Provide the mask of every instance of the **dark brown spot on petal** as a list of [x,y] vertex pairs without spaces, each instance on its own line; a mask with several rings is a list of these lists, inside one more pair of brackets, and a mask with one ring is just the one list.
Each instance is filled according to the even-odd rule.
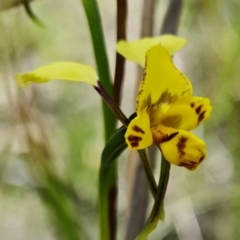
[[195,165],[197,163],[194,161],[189,161],[189,163]]
[[140,141],[142,140],[142,138],[137,136],[131,135],[126,138],[128,139],[130,143],[133,148],[138,146]]
[[134,149],[134,147],[138,147],[139,143],[140,142],[130,142],[131,145]]
[[204,105],[200,105],[200,106],[195,109],[197,110],[195,110],[198,115],[200,113],[203,106]]
[[162,92],[158,100],[154,103],[153,102],[154,107],[155,105],[159,105],[163,103],[168,103],[168,104],[172,103],[178,99],[178,95],[177,94],[173,94],[170,92],[169,91],[167,88],[164,92]]
[[139,132],[143,134],[145,134],[145,133],[139,126],[135,125],[131,128],[136,132]]
[[182,136],[182,138],[181,136],[177,145],[178,151],[180,153],[180,157],[181,157],[185,155],[184,149],[186,145],[186,143],[188,139],[188,138]]
[[206,111],[203,111],[198,117],[198,125],[204,118],[204,114],[205,116]]
[[193,109],[195,105],[194,101],[193,104],[192,102],[190,106],[191,106]]
[[198,164],[195,162],[191,163],[187,162],[182,162],[178,165],[184,167],[190,170],[192,170],[196,168]]
[[169,135],[167,134],[162,141],[162,142],[166,142],[171,140],[173,138],[178,134],[178,132],[174,132],[176,133],[173,133]]
[[199,159],[199,163],[200,163],[204,160],[204,156],[203,156]]
[[130,141],[138,141],[142,140],[142,138],[137,136],[131,135],[128,137],[129,142]]
[[179,166],[190,167],[191,167],[197,164],[196,162],[193,162],[193,165],[192,163],[184,162],[180,162]]
[[138,95],[141,95],[143,91],[143,89],[140,89],[138,93]]

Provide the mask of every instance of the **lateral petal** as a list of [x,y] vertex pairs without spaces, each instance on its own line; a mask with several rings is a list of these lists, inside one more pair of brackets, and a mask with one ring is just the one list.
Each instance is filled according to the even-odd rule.
[[150,127],[150,121],[147,113],[146,112],[142,112],[142,113],[133,119],[128,126],[125,136],[125,138],[129,148],[132,149],[143,149],[152,145],[153,141],[152,135]]
[[212,107],[210,104],[210,100],[207,98],[205,98],[193,96],[194,97],[186,97],[178,99],[178,100],[171,104],[165,114],[159,118],[155,122],[156,125],[161,124],[168,127],[177,128],[175,129],[191,130],[195,128],[201,123],[210,117],[210,112],[211,114]]
[[192,87],[191,83],[187,77],[175,67],[169,54],[166,48],[165,48],[159,44],[153,47],[147,52],[146,57],[146,63],[144,75],[139,89],[136,106],[137,113],[144,111],[153,110],[154,107],[156,110],[164,104],[166,109],[166,105],[169,105],[175,101],[179,98],[192,95]]
[[160,149],[164,157],[171,163],[175,165],[182,166],[190,170],[195,170],[205,157],[206,153],[205,143],[200,139],[193,134],[187,131],[170,128],[160,125],[158,127],[152,128],[152,130],[154,141]]
[[43,83],[47,82],[51,80],[61,80],[80,81],[88,83],[92,85],[97,86],[97,83],[98,77],[96,72],[95,69],[90,66],[82,64],[71,62],[56,62],[42,67],[41,67],[33,71],[24,73],[17,75],[17,80],[19,85],[23,87],[27,86],[31,83]]
[[169,51],[170,55],[174,54],[176,52],[185,46],[187,40],[170,34],[166,34],[168,35],[163,35],[158,37],[152,38],[144,38],[136,41],[128,42],[124,40],[119,41],[116,47],[117,52],[123,56],[127,59],[140,65],[144,68],[146,52],[150,49],[150,48],[159,43]]

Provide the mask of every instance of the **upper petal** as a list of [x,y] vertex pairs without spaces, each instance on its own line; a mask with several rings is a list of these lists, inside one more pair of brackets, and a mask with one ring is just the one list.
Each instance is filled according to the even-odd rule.
[[192,170],[196,169],[198,165],[202,162],[206,155],[205,143],[200,139],[193,134],[187,131],[176,129],[170,128],[160,125],[157,127],[152,128],[153,138],[154,136],[154,141],[160,148],[163,155],[167,160],[173,164],[180,166],[186,167],[187,169]]
[[171,104],[165,114],[159,118],[155,121],[155,125],[161,124],[168,127],[172,127],[177,129],[190,130],[194,129],[195,128],[201,123],[207,119],[209,118],[212,108],[210,104],[210,100],[207,98],[205,98],[193,96],[194,97],[186,97],[178,99],[178,100]]
[[190,96],[192,93],[192,87],[191,83],[187,77],[180,71],[175,67],[169,54],[166,48],[165,48],[159,44],[153,47],[147,52],[146,57],[146,63],[144,75],[139,89],[137,100],[136,109],[138,113],[148,110],[153,107],[159,106],[162,104],[170,104],[175,101],[179,98],[186,96]]
[[158,37],[152,38],[144,38],[136,41],[128,42],[123,40],[119,41],[116,48],[118,53],[125,57],[125,58],[129,60],[137,63],[144,67],[145,61],[146,52],[152,47],[157,44],[161,43],[161,45],[167,49],[171,55],[181,49],[186,43],[186,39],[174,36],[175,35],[166,34],[168,35],[163,35]]
[[129,148],[132,149],[143,149],[152,145],[153,141],[152,135],[150,127],[150,123],[148,115],[146,112],[142,112],[142,113],[133,119],[128,126],[125,136],[125,138]]
[[62,80],[79,81],[86,82],[95,86],[97,86],[97,83],[98,77],[96,72],[95,69],[90,66],[82,64],[71,62],[58,62],[45,66],[41,67],[33,71],[25,73],[20,74],[17,76],[17,80],[20,86],[26,87],[27,86],[31,83],[43,83],[47,82],[51,80]]

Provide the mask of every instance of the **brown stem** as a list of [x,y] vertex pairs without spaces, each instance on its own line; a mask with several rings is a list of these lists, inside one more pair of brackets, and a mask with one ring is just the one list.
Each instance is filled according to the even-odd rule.
[[[125,60],[120,54],[116,53],[116,64],[115,68],[114,85],[114,98],[117,104],[120,105],[121,92],[122,88],[123,79],[125,63]],[[125,40],[126,38],[126,28],[127,8],[127,1],[125,0],[117,0],[117,42],[120,40]]]
[[129,122],[128,118],[126,117],[117,104],[107,92],[104,88],[100,81],[98,81],[98,86],[94,86],[95,90],[99,93],[109,107],[113,112],[117,118],[121,121],[124,126],[127,127]]

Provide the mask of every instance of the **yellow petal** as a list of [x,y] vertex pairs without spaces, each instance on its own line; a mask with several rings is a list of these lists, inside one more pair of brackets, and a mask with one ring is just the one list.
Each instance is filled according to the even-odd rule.
[[195,128],[202,122],[209,118],[212,108],[210,104],[210,100],[208,98],[196,97],[185,97],[177,100],[177,101],[170,105],[168,109],[164,115],[157,119],[159,121],[155,121],[155,125],[161,124],[168,127],[177,128],[175,129],[191,130]]
[[166,48],[165,48],[160,45],[156,45],[147,52],[146,59],[146,63],[144,75],[139,90],[137,100],[137,105],[136,107],[137,113],[155,108],[156,109],[164,104],[166,109],[166,104],[171,104],[179,98],[186,96],[190,96],[192,93],[192,87],[191,83],[187,77],[175,67],[169,54]]
[[187,41],[185,39],[168,34],[167,35],[163,35],[158,37],[152,38],[145,38],[135,41],[131,42],[127,42],[123,40],[119,41],[116,48],[118,53],[125,57],[125,58],[129,60],[137,63],[144,67],[145,61],[145,56],[147,51],[152,47],[157,44],[161,43],[161,45],[167,49],[171,55],[173,54],[182,48],[183,48]]
[[154,141],[159,147],[164,157],[171,163],[176,165],[185,167],[190,170],[196,169],[198,165],[202,162],[206,155],[205,143],[200,139],[193,134],[187,131],[169,128],[163,126],[159,126],[152,129]]
[[20,74],[17,76],[17,80],[20,86],[26,87],[27,86],[31,83],[43,83],[47,82],[51,80],[61,80],[80,81],[88,83],[97,86],[97,83],[98,77],[96,72],[95,69],[90,66],[82,64],[71,62],[57,62],[46,66],[41,67],[33,71],[25,73]]
[[132,149],[143,149],[151,145],[152,145],[153,141],[152,135],[150,127],[150,123],[148,115],[146,112],[142,112],[142,113],[132,120],[129,125],[126,132],[125,137],[127,143],[129,148]]

